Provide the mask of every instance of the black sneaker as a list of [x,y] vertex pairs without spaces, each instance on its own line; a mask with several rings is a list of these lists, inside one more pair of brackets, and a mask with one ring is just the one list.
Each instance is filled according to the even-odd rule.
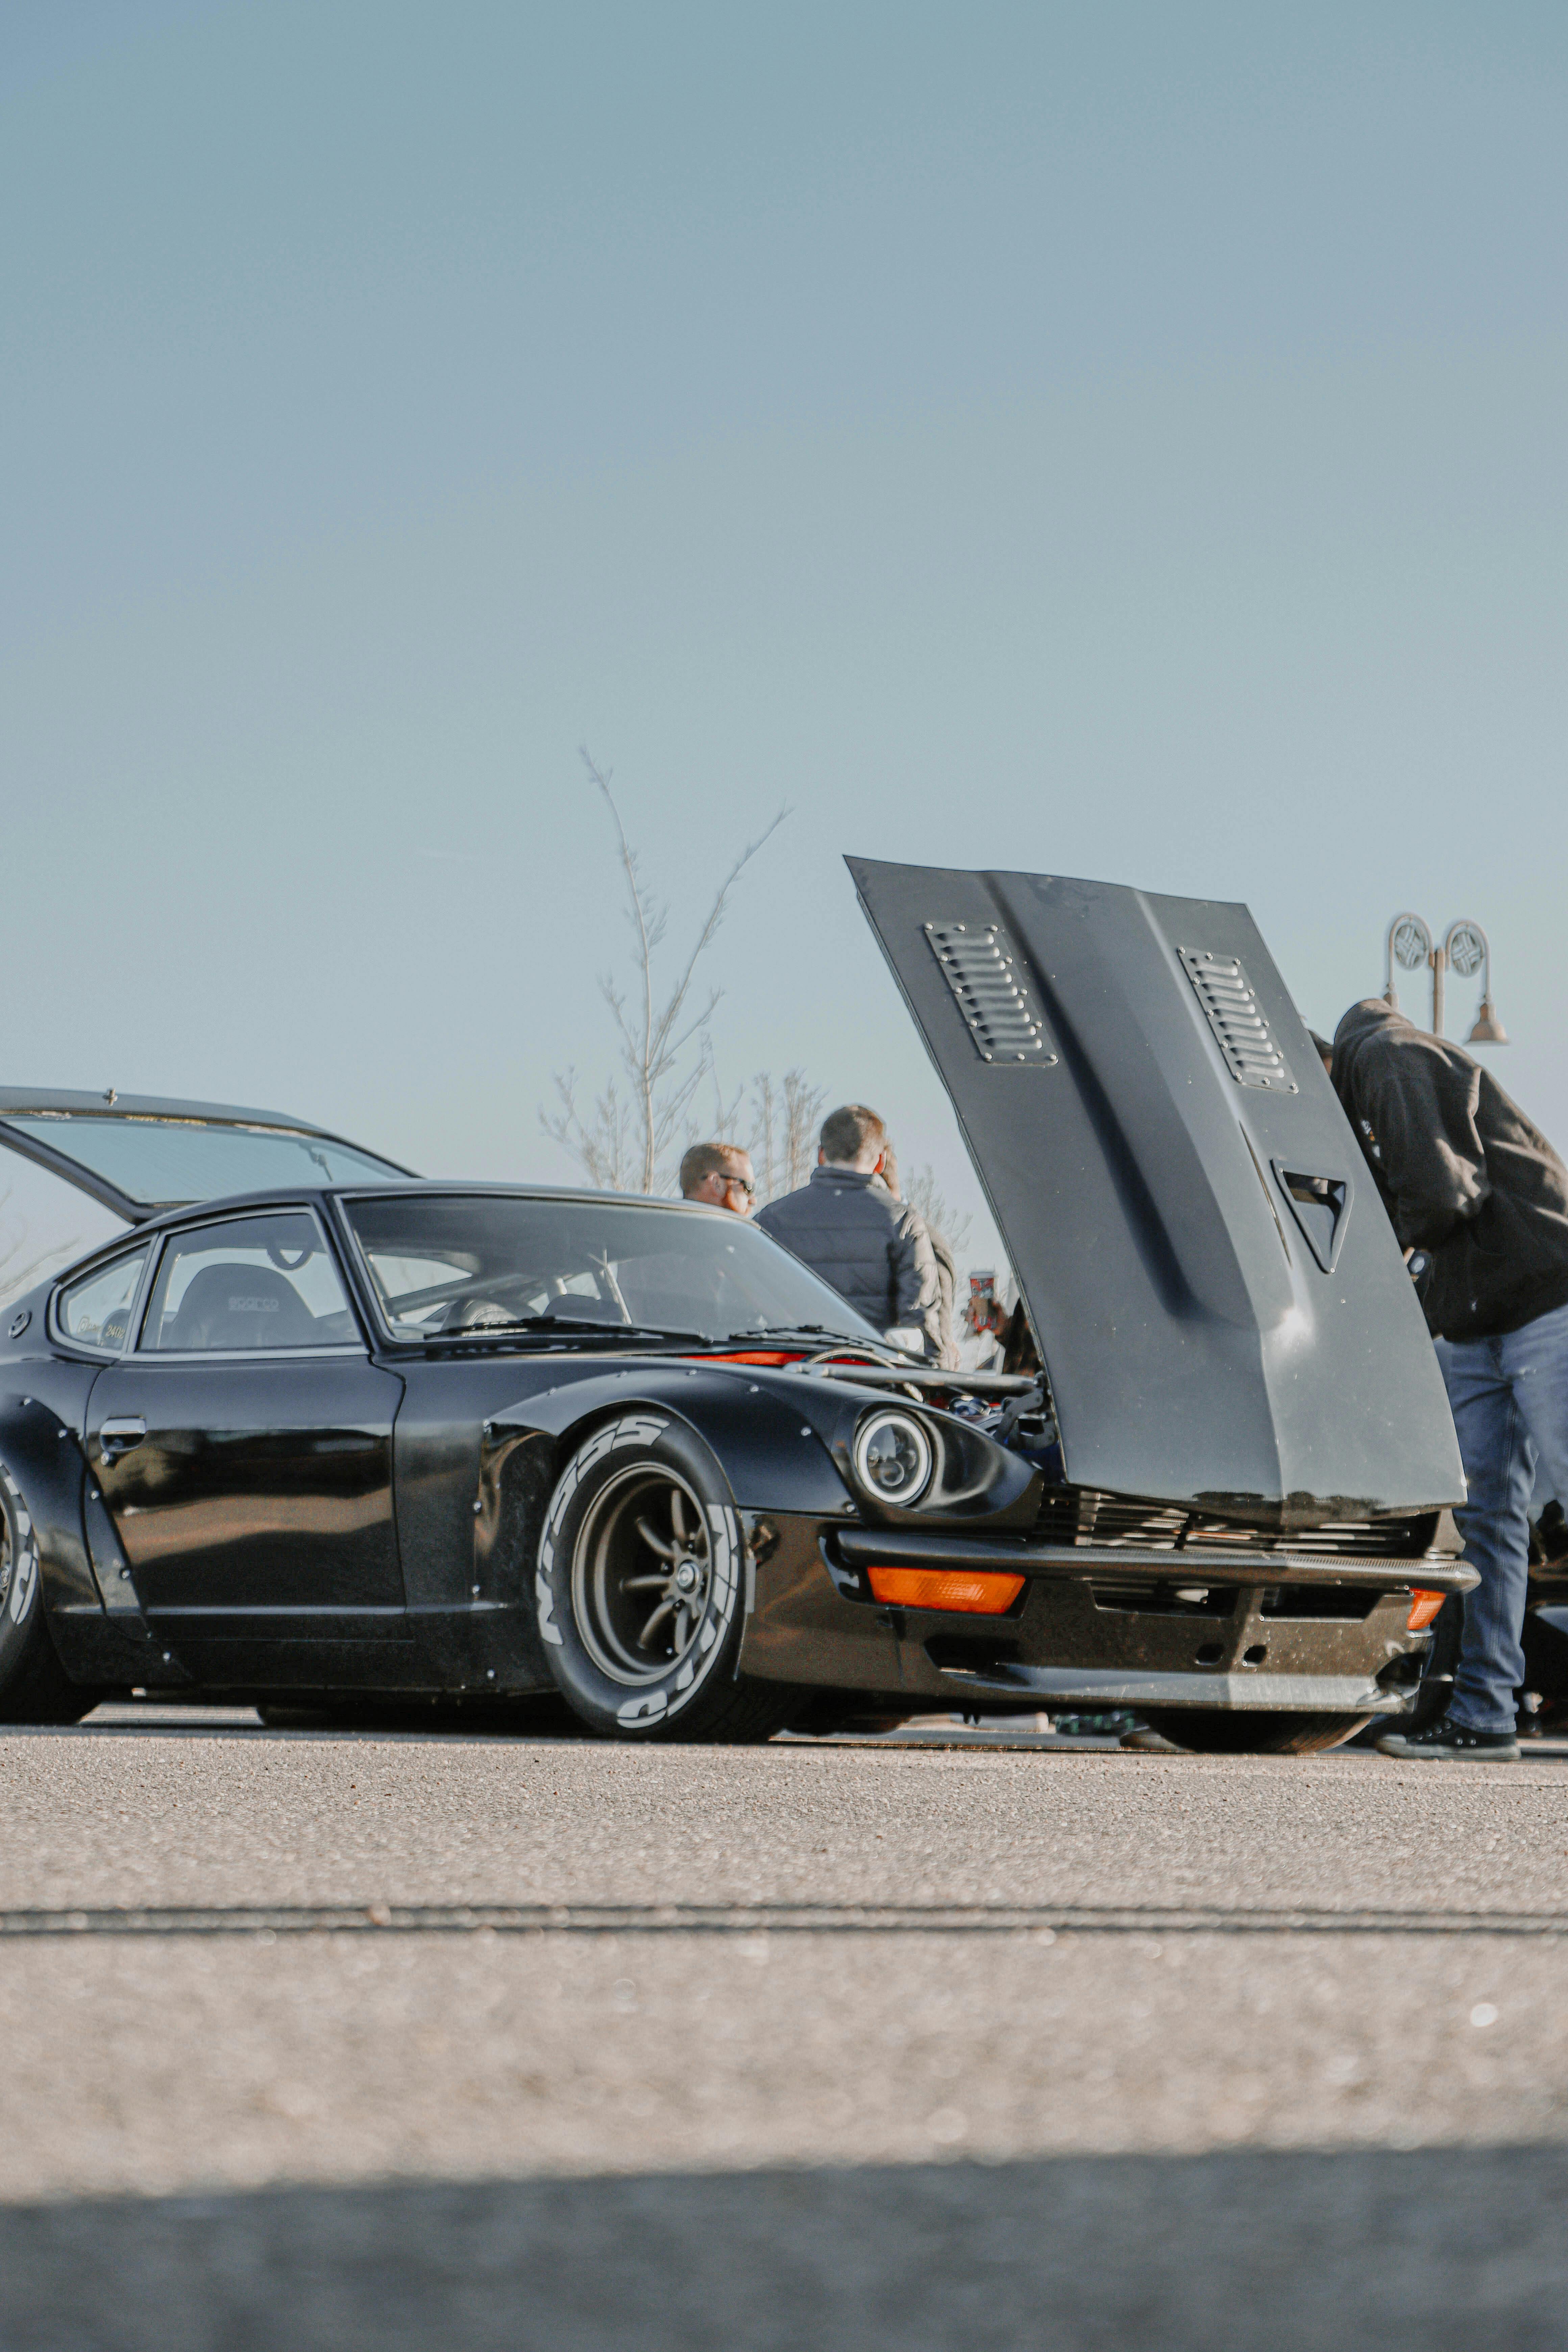
[[1513,1732],[1480,1732],[1456,1724],[1447,1717],[1426,1729],[1408,1735],[1391,1731],[1375,1741],[1379,1752],[1405,1760],[1499,1761],[1520,1760],[1520,1748]]

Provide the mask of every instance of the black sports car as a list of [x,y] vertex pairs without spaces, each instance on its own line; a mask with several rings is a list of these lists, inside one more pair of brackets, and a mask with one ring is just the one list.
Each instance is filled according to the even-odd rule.
[[1134,1706],[1188,1746],[1310,1748],[1409,1706],[1432,1612],[1475,1575],[1435,1546],[1440,1509],[1464,1492],[1442,1384],[1396,1246],[1302,1026],[1244,908],[1035,877],[856,866],[861,897],[953,1100],[1017,1271],[1044,1367],[1040,1377],[943,1373],[899,1354],[777,1244],[725,1212],[598,1193],[415,1182],[383,1161],[157,1213],[18,1300],[0,1327],[0,1714],[68,1720],[113,1689],[160,1688],[349,1712],[370,1701],[513,1702],[557,1693],[584,1726],[621,1738],[747,1738],[853,1713]]

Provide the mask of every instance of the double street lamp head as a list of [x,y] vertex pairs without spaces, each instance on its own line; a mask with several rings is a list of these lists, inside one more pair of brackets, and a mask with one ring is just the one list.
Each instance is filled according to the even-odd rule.
[[1481,973],[1482,996],[1478,1016],[1465,1042],[1470,1045],[1501,1045],[1510,1042],[1495,1008],[1490,991],[1489,943],[1483,927],[1468,918],[1452,922],[1439,944],[1423,918],[1406,910],[1396,915],[1389,924],[1385,939],[1385,985],[1383,997],[1392,1009],[1400,1009],[1394,981],[1394,964],[1410,972],[1426,965],[1431,973],[1432,1004],[1431,1032],[1439,1038],[1444,1034],[1445,974],[1450,968],[1466,980]]

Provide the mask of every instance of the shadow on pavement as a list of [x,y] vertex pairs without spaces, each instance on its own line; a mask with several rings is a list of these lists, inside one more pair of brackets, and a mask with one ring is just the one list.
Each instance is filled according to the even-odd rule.
[[0,2345],[8,2352],[308,2352],[373,2345],[378,2352],[868,2352],[868,2347],[1230,2352],[1375,2345],[1380,2352],[1556,2352],[1568,2332],[1568,2148],[1552,2145],[1433,2151],[1059,2158],[1008,2163],[314,2189],[0,2209]]

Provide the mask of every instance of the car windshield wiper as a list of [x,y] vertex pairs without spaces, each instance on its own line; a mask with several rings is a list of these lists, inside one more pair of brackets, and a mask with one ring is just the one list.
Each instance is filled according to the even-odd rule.
[[625,1337],[669,1339],[688,1342],[706,1342],[708,1335],[692,1330],[637,1324],[608,1323],[597,1318],[549,1314],[487,1321],[451,1329],[438,1329],[417,1334],[427,1342],[481,1341],[505,1333],[536,1331],[548,1335],[557,1332],[585,1333],[604,1338]]

